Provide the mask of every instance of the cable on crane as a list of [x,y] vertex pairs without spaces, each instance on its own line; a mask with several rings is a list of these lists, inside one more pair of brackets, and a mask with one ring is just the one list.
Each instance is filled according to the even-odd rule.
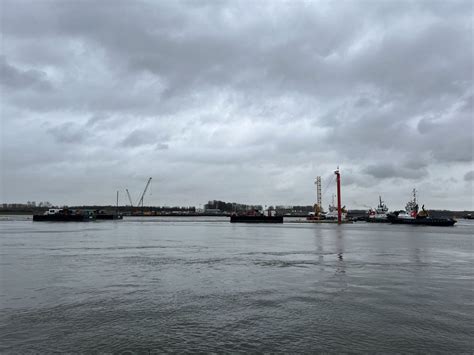
[[332,182],[334,181],[335,175],[332,175],[330,180],[329,181],[326,185],[324,189],[323,190],[323,197],[327,196],[326,195],[327,189]]

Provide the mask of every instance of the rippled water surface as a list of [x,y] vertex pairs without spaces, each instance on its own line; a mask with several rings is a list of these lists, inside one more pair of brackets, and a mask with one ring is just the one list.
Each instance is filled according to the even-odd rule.
[[137,353],[162,352],[256,351],[305,352],[316,351],[345,352],[474,352],[473,225],[463,220],[451,228],[357,224],[341,226],[288,223],[281,225],[251,225],[229,224],[226,219],[142,218],[84,223],[33,223],[29,218],[0,218],[0,307],[0,352],[117,352],[131,350]]

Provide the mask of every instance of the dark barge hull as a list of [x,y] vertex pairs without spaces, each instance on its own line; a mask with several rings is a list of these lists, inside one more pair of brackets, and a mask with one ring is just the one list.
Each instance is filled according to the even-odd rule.
[[231,216],[230,218],[230,222],[233,223],[283,223],[283,216]]
[[389,218],[389,222],[393,224],[400,224],[415,225],[438,226],[453,226],[457,221],[453,219],[449,218],[427,218],[407,219],[403,219],[396,217]]
[[389,223],[391,222],[387,219],[378,219],[370,218],[366,218],[365,221],[369,223]]
[[123,218],[123,216],[122,215],[110,214],[97,214],[96,217],[97,220],[122,220]]
[[41,221],[62,222],[85,222],[92,221],[95,219],[93,216],[85,215],[33,215],[33,221]]

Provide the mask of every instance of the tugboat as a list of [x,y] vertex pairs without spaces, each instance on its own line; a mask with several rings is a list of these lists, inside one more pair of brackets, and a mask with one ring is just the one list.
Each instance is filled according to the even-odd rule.
[[406,224],[417,225],[440,226],[453,226],[457,221],[451,218],[431,218],[428,213],[424,208],[424,204],[422,207],[422,211],[419,212],[418,204],[416,198],[416,191],[417,190],[413,189],[413,199],[406,204],[405,211],[399,211],[387,215],[387,220],[393,224]]
[[283,223],[283,216],[272,216],[269,210],[268,212],[268,216],[256,210],[243,214],[237,214],[235,213],[230,216],[230,222],[233,223]]
[[54,209],[48,209],[44,214],[40,215],[33,215],[33,221],[43,221],[66,222],[86,222],[95,220],[95,215],[88,211],[81,211],[71,210],[67,208],[58,209],[52,208]]
[[384,202],[382,200],[380,195],[379,197],[379,204],[376,209],[370,209],[366,221],[372,223],[387,223],[389,222],[388,217],[387,219],[388,208]]

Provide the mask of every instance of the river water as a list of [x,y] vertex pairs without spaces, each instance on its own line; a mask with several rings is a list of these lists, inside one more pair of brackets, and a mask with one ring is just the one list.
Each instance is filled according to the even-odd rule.
[[454,227],[399,226],[358,223],[339,226],[290,223],[279,225],[255,225],[233,224],[222,218],[126,218],[122,221],[101,221],[86,223],[35,223],[25,217],[3,217],[0,221],[0,313],[0,351],[21,353],[82,352],[127,352],[138,353],[179,352],[375,352],[415,352],[472,353],[474,349],[474,293],[473,224],[462,220]]

